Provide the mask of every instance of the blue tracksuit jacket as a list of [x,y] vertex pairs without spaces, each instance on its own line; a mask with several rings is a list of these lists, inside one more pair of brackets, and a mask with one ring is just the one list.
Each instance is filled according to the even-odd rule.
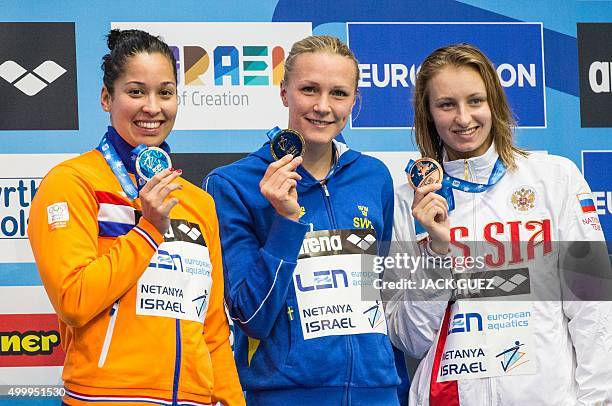
[[298,223],[278,215],[259,190],[259,183],[273,159],[267,142],[259,150],[232,164],[215,170],[204,181],[203,187],[214,197],[219,219],[225,274],[225,293],[226,303],[235,325],[235,356],[240,377],[249,404],[301,404],[334,405],[347,404],[390,405],[397,404],[397,387],[399,383],[392,348],[386,334],[361,334],[303,339],[292,278],[299,251],[306,232],[312,230],[374,228],[379,241],[391,240],[393,212],[393,187],[390,175],[384,164],[376,159],[347,148],[344,144],[334,143],[340,157],[325,182],[320,183],[301,167],[296,170],[302,177],[297,186],[298,198],[303,214]]

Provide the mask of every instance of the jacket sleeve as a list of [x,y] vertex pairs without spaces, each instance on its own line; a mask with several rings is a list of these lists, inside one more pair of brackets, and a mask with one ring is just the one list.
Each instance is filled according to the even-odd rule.
[[[416,287],[411,289],[404,286],[396,289],[387,287],[383,292],[383,298],[385,302],[385,311],[388,322],[389,337],[394,345],[413,358],[422,358],[432,345],[439,330],[449,301],[452,295],[450,290],[429,291],[418,289],[421,281],[430,278],[452,278],[450,271],[443,269],[424,269],[421,265],[413,269],[399,268],[407,262],[402,261],[394,261],[394,266],[385,266],[383,281],[387,283],[396,283],[404,281],[413,281]],[[400,256],[404,258],[421,258],[426,259],[435,255],[426,249],[421,250],[417,244],[413,218],[411,214],[412,191],[406,184],[396,191],[394,222],[393,227],[393,239],[388,257],[394,259]]]
[[212,273],[213,285],[204,326],[204,336],[211,356],[214,378],[213,394],[212,399],[213,403],[220,402],[226,406],[244,405],[245,401],[239,380],[229,339],[229,329],[224,304],[224,289],[221,246],[219,238],[217,216],[212,202],[207,225],[208,236],[207,240],[211,262],[213,269]]
[[611,285],[612,273],[603,234],[596,212],[581,208],[579,200],[591,197],[589,186],[573,163],[566,161],[570,169],[559,190],[567,190],[559,219],[560,231],[560,275],[564,284],[563,310],[568,320],[568,328],[576,356],[575,380],[578,386],[577,405],[605,404],[612,402],[612,332],[612,289]]
[[218,214],[221,242],[223,249],[223,256],[225,283],[225,297],[229,312],[236,325],[252,338],[262,339],[268,336],[280,312],[284,309],[286,297],[297,261],[297,257],[306,232],[308,225],[276,215],[267,235],[267,239],[263,245],[257,239],[251,212],[247,202],[243,200],[232,184],[218,175],[211,175],[204,180],[204,189],[212,195],[219,210]]
[[[28,235],[41,278],[51,302],[62,321],[73,327],[80,327],[86,324],[101,312],[110,306],[131,288],[145,270],[163,237],[151,223],[142,217],[136,226],[124,236],[118,237],[107,252],[98,254],[98,204],[92,186],[77,174],[77,170],[65,165],[60,165],[52,170],[43,180],[32,203],[29,220]],[[59,211],[64,222],[53,221],[50,214],[54,209]]]

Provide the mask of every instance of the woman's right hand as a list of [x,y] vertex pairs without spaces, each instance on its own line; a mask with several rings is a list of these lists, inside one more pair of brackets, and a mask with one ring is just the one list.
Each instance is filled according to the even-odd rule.
[[431,241],[431,248],[436,252],[440,254],[447,254],[449,250],[450,240],[450,223],[448,213],[448,205],[446,200],[435,192],[441,188],[440,182],[416,188],[412,208],[412,215],[425,229],[428,233]]
[[183,188],[180,184],[172,182],[182,174],[182,170],[165,169],[165,170],[157,174],[151,179],[146,184],[139,192],[139,196],[141,200],[142,212],[142,216],[157,228],[157,229],[163,236],[170,227],[170,218],[169,214],[172,208],[179,203],[178,199],[174,197],[167,199],[171,192]]
[[259,185],[261,193],[271,204],[279,215],[295,221],[299,220],[300,208],[297,193],[297,182],[302,178],[295,170],[302,162],[302,157],[293,157],[290,153],[281,159],[270,164],[267,169]]

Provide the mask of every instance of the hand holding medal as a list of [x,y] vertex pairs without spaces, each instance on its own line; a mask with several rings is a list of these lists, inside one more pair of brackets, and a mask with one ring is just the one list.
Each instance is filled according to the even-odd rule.
[[171,161],[169,156],[163,149],[156,147],[146,147],[143,143],[134,149],[132,153],[136,156],[135,161],[136,170],[138,175],[138,181],[141,187],[139,194],[141,201],[143,217],[153,224],[161,234],[165,234],[170,225],[170,218],[169,214],[172,208],[178,204],[179,200],[174,197],[168,198],[171,193],[176,190],[182,189],[182,186],[173,181],[182,174],[182,170],[174,170],[171,166]]
[[302,163],[302,155],[304,151],[304,140],[299,132],[292,130],[281,130],[276,127],[269,131],[267,135],[271,140],[270,146],[272,155],[276,161],[271,163],[268,167],[260,183],[260,190],[262,194],[271,204],[279,215],[294,220],[299,220],[300,206],[297,199],[297,182],[302,178],[296,171],[297,167]]
[[431,240],[431,246],[433,250],[441,254],[447,253],[450,239],[450,225],[448,213],[448,204],[446,200],[435,192],[442,188],[443,170],[440,164],[432,158],[422,158],[408,166],[406,171],[409,183],[415,191],[414,199],[412,205],[412,212],[413,216],[425,229],[428,233]]

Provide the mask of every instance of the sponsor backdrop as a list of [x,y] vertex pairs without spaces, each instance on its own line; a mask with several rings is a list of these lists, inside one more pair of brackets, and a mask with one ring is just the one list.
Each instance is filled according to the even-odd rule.
[[[311,0],[305,3],[285,0],[241,1],[180,1],[172,3],[158,0],[63,2],[60,8],[55,3],[30,0],[4,0],[0,29],[0,293],[0,385],[59,384],[63,356],[55,316],[42,287],[25,234],[30,203],[43,176],[54,164],[96,146],[109,121],[100,107],[101,57],[107,52],[104,35],[112,27],[138,27],[164,36],[176,55],[179,78],[179,115],[170,140],[177,167],[184,168],[186,177],[197,184],[212,167],[231,162],[264,143],[266,130],[276,125],[284,127],[288,116],[277,95],[285,57],[294,41],[310,33],[335,35],[350,43],[360,62],[362,96],[344,136],[350,146],[385,160],[397,184],[404,182],[403,168],[407,160],[416,156],[411,127],[413,114],[409,103],[416,73],[423,57],[434,49],[448,43],[473,42],[493,59],[518,121],[517,140],[521,147],[566,156],[582,168],[594,191],[593,200],[608,238],[612,240],[612,141],[612,42],[612,9],[609,2],[580,2],[565,0],[558,3],[526,1],[492,2],[480,0],[420,2],[415,0],[349,1]],[[57,400],[37,398],[42,405]]]

